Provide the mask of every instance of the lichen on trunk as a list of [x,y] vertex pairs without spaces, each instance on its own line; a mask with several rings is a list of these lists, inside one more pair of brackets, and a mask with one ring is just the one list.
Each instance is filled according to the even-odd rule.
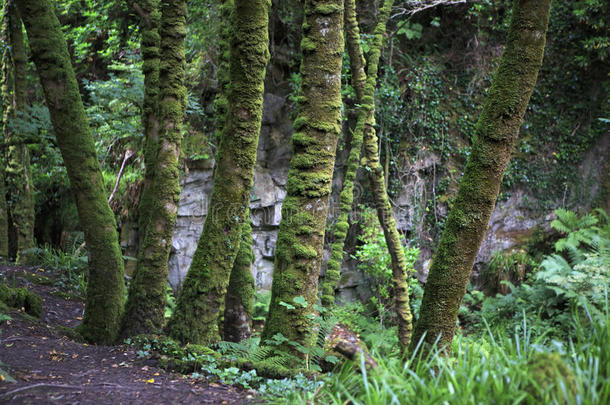
[[227,116],[216,158],[214,181],[208,212],[200,239],[177,302],[176,310],[168,325],[168,333],[178,341],[202,344],[209,344],[221,340],[219,326],[233,264],[241,244],[242,227],[245,220],[253,178],[262,114],[265,70],[269,56],[268,45],[268,12],[270,5],[268,0],[234,0],[230,57],[230,79]]
[[[157,148],[150,191],[145,207],[149,210],[148,224],[145,224],[145,236],[138,253],[138,260],[133,278],[130,284],[129,294],[122,325],[122,335],[127,336],[145,333],[158,333],[163,329],[166,298],[166,288],[168,272],[168,261],[180,195],[179,164],[182,136],[182,128],[187,96],[184,82],[185,68],[185,45],[187,4],[186,0],[167,0],[162,2],[160,31],[161,61],[159,77],[160,86],[158,103],[160,128],[158,134],[158,142],[151,140],[147,146],[151,148],[156,142]],[[155,108],[152,100],[150,108]]]
[[424,350],[428,349],[437,339],[440,348],[448,349],[455,332],[458,311],[468,283],[476,256],[487,229],[489,220],[497,198],[503,175],[518,137],[519,129],[542,63],[544,52],[551,0],[515,0],[506,45],[485,104],[478,121],[472,147],[453,207],[450,212],[436,253],[433,259],[425,289],[420,313],[410,350],[413,351],[421,339],[425,339]]
[[[292,147],[293,151],[287,181],[287,195],[282,206],[282,218],[278,236],[273,277],[271,301],[262,339],[269,339],[281,332],[290,342],[296,342],[307,348],[312,342],[312,316],[317,299],[317,287],[320,270],[325,227],[328,211],[337,142],[341,131],[341,69],[344,46],[343,29],[344,0],[306,1],[304,7],[303,35],[301,46],[303,56],[301,66],[302,84],[298,102],[298,114],[293,125]],[[304,355],[287,343],[283,348],[300,356]],[[292,300],[301,297],[298,303]]]
[[89,277],[84,318],[80,330],[85,338],[96,343],[112,343],[117,336],[124,299],[123,260],[119,246],[115,218],[107,201],[101,169],[96,153],[95,144],[89,128],[67,46],[52,4],[49,0],[15,0],[27,31],[31,53],[41,81],[56,137],[67,171],[89,253]]

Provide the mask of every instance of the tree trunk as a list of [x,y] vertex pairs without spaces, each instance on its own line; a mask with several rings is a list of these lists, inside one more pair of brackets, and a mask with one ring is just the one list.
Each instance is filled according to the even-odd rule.
[[265,69],[269,57],[268,46],[268,16],[269,2],[265,0],[235,0],[230,58],[230,86],[227,118],[217,156],[214,183],[208,212],[200,239],[176,306],[176,310],[168,326],[169,334],[179,341],[202,344],[209,344],[220,340],[221,336],[219,329],[220,318],[224,309],[227,288],[234,261],[240,247],[241,236],[249,201],[262,115]]
[[117,335],[124,298],[123,262],[119,246],[115,218],[107,202],[101,169],[96,153],[94,141],[90,131],[65,40],[58,20],[54,13],[53,4],[48,0],[16,0],[27,31],[32,56],[40,76],[58,145],[61,151],[77,206],[79,219],[89,251],[89,278],[84,319],[80,329],[85,339],[98,343],[112,343]]
[[223,339],[227,341],[239,342],[250,337],[252,326],[252,317],[254,305],[255,287],[255,282],[251,270],[252,265],[254,261],[254,254],[252,250],[252,230],[248,213],[242,229],[240,248],[234,262],[227,291],[224,314]]
[[185,54],[184,41],[186,29],[187,0],[165,0],[162,4],[161,28],[161,51],[159,109],[160,132],[158,142],[150,141],[147,146],[152,148],[154,144],[158,143],[154,172],[150,189],[149,201],[144,204],[150,211],[144,239],[139,249],[136,269],[130,285],[129,295],[122,327],[122,335],[127,336],[146,333],[158,333],[163,329],[166,300],[166,288],[168,272],[168,261],[180,195],[179,177],[180,173],[179,166],[183,119],[186,106],[186,89],[184,84],[185,64]]
[[[333,227],[334,242],[331,247],[331,255],[328,261],[326,273],[321,288],[321,302],[324,307],[331,307],[335,301],[335,293],[340,277],[340,272],[344,254],[344,247],[347,234],[349,228],[348,217],[352,209],[354,197],[354,187],[357,171],[360,166],[360,158],[363,140],[363,130],[355,130],[352,134],[350,149],[346,164],[347,168],[340,197],[340,212],[337,220]],[[360,103],[362,99],[366,82],[365,62],[360,42],[360,31],[356,17],[355,0],[345,0],[345,14],[344,18],[346,39],[346,46],[350,59],[350,68],[352,75],[352,83],[357,96],[357,102]]]
[[[2,59],[2,106],[3,114],[2,118],[3,126],[3,134],[5,141],[8,135],[8,121],[13,109],[13,78],[12,59],[10,50],[10,46],[3,46]],[[9,253],[9,223],[6,184],[6,159],[4,147],[0,151],[0,256],[4,259],[8,259]],[[2,17],[1,40],[2,44],[10,44],[10,7],[11,2],[6,1],[2,10]]]
[[451,210],[429,273],[420,313],[411,347],[412,352],[421,339],[425,340],[425,351],[439,338],[439,348],[448,348],[455,333],[458,310],[466,290],[476,255],[487,230],[489,220],[496,201],[503,175],[518,137],[519,129],[543,59],[551,0],[515,0],[512,19],[507,36],[507,42],[490,91],[477,125],[471,153],[468,159],[455,202]]
[[[412,329],[412,317],[409,302],[406,259],[394,217],[392,208],[387,193],[383,168],[379,161],[378,138],[375,130],[374,107],[375,88],[377,79],[378,62],[382,48],[381,45],[372,48],[367,73],[367,83],[362,105],[364,120],[364,164],[368,170],[379,221],[383,230],[389,252],[391,257],[393,285],[392,289],[398,325],[398,335],[401,352],[405,351],[410,341]],[[379,20],[374,32],[375,42],[382,43],[393,1],[385,0],[379,14]]]
[[[341,132],[341,69],[344,46],[343,35],[344,0],[306,1],[301,48],[303,55],[301,68],[302,86],[298,101],[298,115],[293,125],[295,132],[292,137],[293,153],[287,180],[287,195],[282,206],[282,218],[277,243],[270,307],[263,334],[263,340],[268,339],[281,332],[289,341],[309,347],[312,342],[312,316],[317,299],[317,287],[322,257],[322,252],[337,142]],[[302,356],[292,345],[285,344],[285,349]],[[300,301],[292,301],[299,296]]]
[[[7,190],[10,197],[8,203],[11,218],[16,235],[16,259],[18,263],[22,259],[21,254],[24,250],[34,247],[34,224],[35,216],[34,193],[30,169],[30,160],[29,151],[26,144],[19,141],[20,134],[15,134],[8,128],[9,120],[13,119],[19,111],[24,111],[26,104],[26,88],[27,84],[26,67],[26,53],[21,21],[14,1],[9,1],[5,4],[9,12],[3,17],[8,19],[10,43],[10,52],[12,56],[9,60],[9,64],[5,68],[5,74],[12,78],[12,91],[7,96],[9,107],[5,111],[5,141],[12,143],[8,148],[6,175]],[[12,70],[12,74],[8,70]]]
[[141,49],[143,61],[142,67],[145,88],[142,115],[142,124],[145,139],[144,150],[144,159],[145,171],[142,191],[137,212],[138,218],[138,251],[144,239],[152,208],[152,192],[151,187],[154,177],[159,139],[159,95],[160,89],[159,78],[161,61],[160,56],[160,31],[161,19],[160,0],[142,0],[138,3],[134,3],[133,7],[141,18],[140,29],[142,37],[141,42]]

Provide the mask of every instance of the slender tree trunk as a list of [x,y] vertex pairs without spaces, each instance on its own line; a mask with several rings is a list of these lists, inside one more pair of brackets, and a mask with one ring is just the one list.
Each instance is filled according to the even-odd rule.
[[122,329],[122,335],[126,336],[147,333],[157,333],[163,329],[166,300],[166,288],[168,272],[168,261],[180,195],[179,177],[180,173],[179,166],[183,119],[186,106],[186,89],[184,84],[185,64],[185,53],[184,42],[186,27],[187,1],[183,0],[164,0],[161,9],[161,61],[159,77],[160,91],[158,104],[160,127],[158,141],[150,140],[147,146],[151,148],[158,143],[153,178],[145,206],[149,211],[144,240],[139,249],[137,266],[130,287]]
[[95,343],[112,343],[117,336],[124,297],[123,260],[119,246],[115,218],[108,204],[100,166],[96,153],[94,141],[90,131],[65,40],[51,2],[47,0],[16,0],[27,31],[32,56],[40,76],[58,145],[61,151],[77,206],[80,223],[84,233],[89,252],[89,278],[84,319],[80,329],[85,338]]
[[230,89],[228,97],[228,110],[226,123],[217,155],[213,189],[208,212],[200,239],[176,306],[176,310],[167,327],[170,335],[181,342],[209,344],[220,340],[221,336],[219,329],[220,319],[224,309],[227,288],[232,268],[241,243],[241,237],[251,190],[262,115],[265,69],[269,57],[268,46],[268,16],[269,2],[265,0],[235,0],[230,58]]
[[497,198],[503,175],[518,137],[519,129],[543,59],[551,0],[515,0],[512,19],[507,36],[507,42],[490,91],[477,125],[472,148],[454,205],[451,210],[430,270],[421,307],[421,311],[411,346],[411,352],[421,339],[425,340],[425,351],[438,339],[440,348],[448,348],[455,333],[458,310],[468,284],[475,258],[487,229],[489,220]]
[[161,18],[160,0],[142,0],[138,2],[134,2],[133,7],[141,18],[140,29],[142,37],[141,42],[141,50],[143,61],[142,69],[144,76],[144,83],[145,89],[142,116],[142,124],[145,139],[144,152],[144,158],[145,172],[142,192],[138,208],[138,249],[142,245],[152,208],[153,193],[151,187],[154,177],[156,160],[159,141],[159,98],[160,86],[159,82],[160,66],[160,31]]
[[[348,217],[352,209],[354,197],[354,187],[357,171],[360,166],[360,158],[363,140],[363,130],[355,130],[352,134],[350,149],[347,161],[347,168],[340,197],[340,212],[337,220],[333,227],[334,242],[331,247],[331,255],[328,261],[326,273],[321,288],[321,302],[324,307],[331,307],[335,301],[335,293],[340,277],[340,272],[344,254],[344,246],[349,226]],[[363,98],[366,81],[365,62],[359,41],[360,37],[358,22],[356,18],[355,0],[345,0],[344,20],[345,24],[346,46],[350,59],[350,69],[352,73],[352,81],[357,97],[359,104]]]
[[[292,137],[293,153],[287,180],[287,195],[282,207],[282,218],[277,242],[270,308],[262,338],[268,339],[279,333],[283,334],[287,339],[307,347],[312,343],[312,315],[317,299],[317,287],[322,255],[323,243],[337,142],[341,132],[341,69],[344,46],[343,33],[344,0],[306,1],[301,48],[303,55],[301,68],[302,86],[298,104],[298,115],[293,125],[295,132]],[[293,346],[286,345],[285,349],[300,355]],[[300,303],[292,300],[297,297],[301,297]]]
[[14,1],[10,0],[6,3],[8,10],[8,21],[10,28],[10,51],[12,55],[12,64],[6,68],[12,70],[12,92],[8,97],[12,100],[10,108],[6,110],[5,131],[5,141],[12,143],[8,148],[6,179],[8,190],[10,215],[16,235],[17,248],[16,257],[17,263],[22,259],[21,255],[24,250],[34,247],[34,224],[35,216],[34,193],[30,169],[30,157],[27,145],[19,140],[20,134],[15,134],[7,128],[8,120],[14,118],[19,111],[23,111],[26,106],[26,88],[27,84],[26,69],[26,53],[21,21]]
[[227,291],[224,314],[223,339],[227,341],[239,342],[250,337],[252,326],[252,317],[254,305],[255,283],[251,270],[252,265],[254,261],[254,255],[252,249],[252,231],[249,217],[249,212],[242,228],[240,248],[234,262]]
[[372,48],[367,69],[367,83],[362,104],[364,119],[364,164],[368,170],[379,221],[383,230],[389,252],[391,257],[393,285],[392,289],[398,325],[398,335],[401,352],[405,351],[410,341],[412,330],[412,316],[409,303],[406,260],[393,212],[387,193],[383,168],[379,161],[378,138],[375,130],[374,107],[375,88],[377,80],[378,64],[382,48],[381,44],[386,30],[386,24],[390,14],[393,0],[386,0],[380,10],[379,19],[374,32],[374,42],[380,44]]
[[[13,110],[13,99],[12,95],[14,86],[13,81],[12,56],[10,50],[10,46],[3,46],[2,59],[2,86],[1,90],[2,96],[2,104],[3,114],[2,118],[3,126],[3,135],[6,143],[9,129],[7,124]],[[9,224],[6,185],[5,181],[6,177],[6,159],[4,148],[0,150],[0,257],[7,259],[9,255]],[[2,13],[1,42],[4,44],[10,44],[10,2],[6,1],[3,6]]]

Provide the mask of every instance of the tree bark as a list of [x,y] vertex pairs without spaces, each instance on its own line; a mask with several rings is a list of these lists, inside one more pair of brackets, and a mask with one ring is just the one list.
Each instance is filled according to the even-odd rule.
[[227,289],[234,261],[240,247],[243,224],[245,220],[253,178],[262,114],[265,70],[269,56],[268,47],[268,16],[269,2],[265,0],[235,0],[230,58],[230,83],[227,118],[217,155],[213,189],[208,212],[200,239],[176,306],[176,310],[168,325],[169,334],[178,341],[202,344],[209,344],[219,341],[221,337],[219,326],[225,303]]
[[161,61],[159,77],[160,91],[158,104],[160,126],[158,143],[151,139],[147,146],[152,148],[156,142],[157,150],[149,198],[145,205],[149,211],[144,240],[139,249],[137,266],[129,288],[129,295],[122,327],[122,336],[128,336],[145,333],[158,333],[163,329],[166,300],[166,288],[168,272],[168,261],[180,195],[179,164],[182,135],[182,128],[187,96],[184,83],[185,65],[185,53],[184,40],[186,33],[186,24],[187,4],[186,0],[164,0],[161,9],[162,13],[160,31]]
[[[292,137],[293,153],[287,180],[287,195],[282,208],[282,218],[277,242],[270,307],[263,334],[263,340],[268,339],[281,332],[289,341],[309,347],[315,337],[312,333],[312,317],[317,299],[317,288],[321,262],[325,227],[328,211],[337,142],[341,132],[341,69],[344,46],[343,33],[344,0],[306,1],[304,7],[303,37],[301,47],[303,56],[301,66],[302,86],[298,101],[298,115],[293,125],[295,132]],[[291,344],[283,347],[296,355],[303,356]],[[297,297],[301,298],[300,304],[292,300]]]
[[[2,54],[2,69],[3,73],[2,78],[2,106],[3,114],[2,118],[3,124],[3,135],[6,142],[8,128],[7,123],[13,109],[13,80],[12,59],[10,50],[10,46],[4,46]],[[3,149],[0,153],[0,257],[8,260],[9,252],[9,223],[6,184],[6,157]],[[2,15],[1,42],[4,44],[10,44],[10,2],[6,1],[3,6]]]
[[223,339],[227,341],[239,342],[250,337],[252,329],[252,318],[254,305],[255,287],[255,281],[251,271],[251,268],[254,261],[254,254],[252,250],[252,231],[249,217],[249,212],[242,228],[240,248],[237,255],[232,268],[225,303],[223,330]]
[[[334,242],[331,247],[331,255],[328,261],[326,273],[321,288],[321,302],[324,307],[331,307],[335,301],[335,293],[340,277],[340,272],[344,254],[344,247],[347,234],[349,228],[348,217],[352,209],[354,197],[354,187],[357,171],[360,166],[360,159],[363,141],[363,130],[355,130],[352,134],[350,149],[346,164],[347,168],[340,197],[340,212],[336,222],[333,227]],[[358,103],[360,103],[364,95],[364,90],[366,82],[365,62],[360,42],[360,31],[356,17],[355,0],[345,0],[344,23],[345,21],[346,46],[350,60],[350,70],[352,74],[352,84],[356,93]]]
[[142,125],[144,132],[144,159],[145,171],[142,192],[138,207],[138,249],[142,245],[151,213],[153,194],[151,187],[154,177],[159,140],[159,97],[160,87],[159,78],[161,61],[160,56],[161,39],[160,35],[161,17],[160,0],[142,0],[138,2],[134,2],[133,7],[141,18],[140,29],[142,37],[141,42],[141,50],[143,62],[142,67],[145,88],[142,115]]
[[470,277],[475,258],[487,229],[489,220],[497,198],[503,175],[518,137],[519,129],[542,63],[544,52],[551,0],[515,0],[512,19],[507,36],[507,43],[486,102],[477,124],[472,148],[454,205],[451,210],[430,270],[421,307],[421,311],[411,346],[411,352],[423,338],[425,352],[437,339],[440,348],[448,350],[455,332],[458,311]]
[[47,0],[16,0],[27,31],[32,57],[37,68],[44,91],[58,145],[61,151],[77,206],[79,219],[89,251],[89,278],[84,318],[80,330],[87,340],[98,343],[112,343],[117,336],[124,297],[123,260],[119,246],[115,218],[107,202],[101,169],[96,153],[94,141],[90,131],[65,40],[51,2]]
[[[26,143],[18,142],[8,147],[6,174],[6,181],[9,198],[8,203],[10,216],[16,235],[16,262],[20,262],[23,251],[34,247],[34,225],[35,217],[34,192],[30,167],[30,156]],[[5,67],[5,74],[12,79],[12,84],[10,94],[6,94],[8,101],[5,113],[5,141],[11,142],[15,138],[19,139],[19,134],[13,134],[9,127],[9,121],[14,118],[19,111],[24,111],[26,107],[26,89],[27,85],[26,66],[26,52],[21,20],[14,1],[8,1],[6,5],[8,13],[3,17],[8,18],[10,51],[12,57],[7,61],[9,65]]]

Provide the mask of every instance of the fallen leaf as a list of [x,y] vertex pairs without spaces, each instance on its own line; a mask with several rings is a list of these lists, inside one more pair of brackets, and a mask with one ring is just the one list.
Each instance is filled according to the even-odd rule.
[[156,376],[159,376],[159,373],[157,372],[153,374]]
[[153,383],[156,381],[154,380],[156,379],[152,378],[148,380],[145,380],[146,383]]

